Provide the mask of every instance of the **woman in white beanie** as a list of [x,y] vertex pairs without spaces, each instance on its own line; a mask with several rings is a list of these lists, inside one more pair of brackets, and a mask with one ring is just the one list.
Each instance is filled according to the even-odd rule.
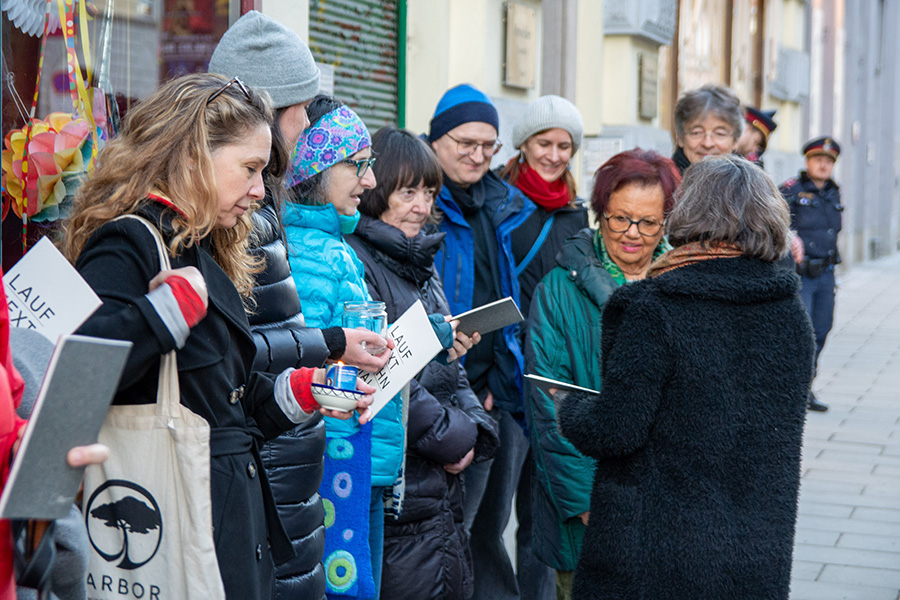
[[[569,169],[569,163],[581,144],[583,136],[583,121],[578,109],[569,101],[559,96],[546,95],[529,104],[524,113],[513,126],[513,143],[519,151],[499,173],[500,177],[517,188],[540,208],[512,233],[512,246],[517,272],[522,313],[527,319],[534,290],[542,278],[558,265],[555,259],[565,239],[588,227],[588,213],[586,203],[577,196],[575,180]],[[554,594],[555,574],[551,568],[538,560],[531,549],[532,531],[532,474],[534,470],[532,454],[529,450],[518,485],[516,506],[519,529],[517,534],[518,582],[521,590],[534,590],[534,597],[548,597]]]
[[569,101],[559,96],[548,95],[541,97],[529,104],[524,113],[513,126],[513,143],[519,151],[498,174],[544,210],[537,211],[514,232],[512,241],[520,288],[521,307],[526,318],[534,288],[543,276],[556,266],[555,256],[563,240],[588,226],[587,204],[577,197],[575,180],[569,169],[569,163],[583,140],[583,121],[578,109]]

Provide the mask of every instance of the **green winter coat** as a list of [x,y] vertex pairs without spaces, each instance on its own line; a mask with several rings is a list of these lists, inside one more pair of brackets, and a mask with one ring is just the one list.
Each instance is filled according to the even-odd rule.
[[[526,347],[526,372],[598,390],[601,385],[600,359],[601,313],[608,298],[619,286],[601,263],[593,244],[594,230],[584,229],[566,241],[557,257],[558,266],[548,273],[535,289],[529,319],[529,331]],[[533,548],[539,559],[557,570],[572,571],[576,566],[585,528],[579,515],[589,510],[595,460],[584,456],[557,430],[555,405],[549,397],[535,386],[529,385],[525,400],[526,418],[536,470],[533,480]]]
[[[565,241],[556,259],[558,266],[548,273],[535,289],[529,315],[529,328],[525,351],[526,372],[596,390],[601,390],[601,314],[610,296],[625,280],[621,271],[601,246],[603,242],[595,230],[585,228]],[[525,410],[531,447],[536,469],[532,482],[533,521],[533,550],[542,562],[560,571],[574,571],[577,564],[585,528],[579,515],[589,511],[595,464],[593,459],[583,456],[558,430],[555,403],[537,387],[529,384],[525,398]],[[663,239],[654,252],[654,260],[671,247]]]

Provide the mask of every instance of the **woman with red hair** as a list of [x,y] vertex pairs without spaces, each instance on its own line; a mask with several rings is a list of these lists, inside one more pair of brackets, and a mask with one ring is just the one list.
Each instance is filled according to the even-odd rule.
[[[599,230],[585,229],[566,241],[556,259],[558,265],[536,286],[529,317],[530,328],[526,345],[526,372],[597,390],[601,387],[600,359],[601,313],[608,298],[620,286],[646,277],[652,261],[670,247],[663,239],[665,219],[674,207],[674,193],[681,180],[674,162],[654,152],[637,148],[615,156],[597,170],[591,203],[600,225]],[[536,468],[532,490],[534,515],[533,546],[536,556],[557,571],[557,598],[568,598],[588,518],[595,461],[582,455],[557,429],[556,408],[551,397],[533,385],[526,395],[525,405]]]

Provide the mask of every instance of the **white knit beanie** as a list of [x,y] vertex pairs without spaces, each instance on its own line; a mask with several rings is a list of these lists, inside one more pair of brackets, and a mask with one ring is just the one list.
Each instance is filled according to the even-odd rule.
[[580,147],[583,137],[583,120],[577,108],[568,100],[556,95],[547,95],[539,98],[529,104],[524,113],[514,125],[512,133],[513,146],[518,149],[534,134],[550,129],[557,128],[563,129],[571,135],[575,152]]
[[211,57],[208,71],[230,78],[237,76],[247,85],[268,92],[276,109],[290,106],[310,100],[318,94],[320,73],[307,46],[298,35],[283,25],[257,11],[250,11],[237,20],[224,34]]

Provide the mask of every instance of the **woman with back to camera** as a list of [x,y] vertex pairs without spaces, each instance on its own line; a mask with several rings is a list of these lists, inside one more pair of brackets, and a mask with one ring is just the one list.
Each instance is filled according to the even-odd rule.
[[[288,369],[277,378],[250,370],[256,352],[245,311],[257,264],[246,251],[251,224],[248,213],[264,194],[262,171],[270,160],[272,112],[268,102],[235,78],[229,81],[210,74],[183,76],[164,85],[127,114],[122,133],[101,152],[95,174],[81,187],[65,231],[62,250],[104,302],[79,330],[82,334],[132,341],[133,347],[114,403],[156,403],[160,356],[176,349],[181,403],[206,420],[211,428],[211,491],[214,544],[226,595],[237,600],[273,597],[273,560],[287,559],[292,552],[277,517],[263,470],[259,469],[258,444],[309,418],[318,407],[310,392],[311,381],[325,382],[323,369]],[[161,272],[153,236],[140,221],[122,215],[140,215],[158,229],[169,252],[173,269]],[[359,409],[371,403],[370,395],[359,402]],[[349,417],[349,413],[328,412],[332,416]]]
[[[674,193],[681,179],[673,162],[652,151],[634,149],[614,156],[597,170],[591,202],[600,224],[599,230],[585,229],[565,241],[556,259],[558,265],[535,287],[526,346],[526,372],[597,390],[601,389],[601,375],[596,353],[600,346],[602,311],[610,295],[622,285],[645,278],[653,259],[670,248],[663,238],[665,219],[674,206]],[[594,460],[581,454],[558,430],[554,400],[537,386],[530,386],[524,402],[535,468],[532,490],[534,517],[533,546],[536,557],[556,570],[557,598],[570,599],[572,580],[589,517]]]
[[[434,360],[411,382],[405,468],[405,497],[398,517],[388,516],[385,522],[385,545],[381,591],[383,598],[416,600],[423,599],[463,600],[473,594],[472,567],[463,520],[463,492],[460,474],[471,462],[489,460],[499,443],[496,422],[488,418],[468,382],[458,358],[472,344],[468,337],[458,332],[455,347],[448,356]],[[424,142],[405,130],[386,127],[374,134],[372,147],[379,160],[374,166],[379,185],[361,195],[359,224],[348,240],[364,264],[367,284],[374,299],[385,302],[389,321],[394,321],[420,299],[427,313],[443,318],[450,313],[433,258],[445,234],[425,231],[432,218],[435,197],[442,184],[442,169],[432,150]]]
[[676,206],[666,224],[669,241],[676,247],[655,261],[646,280],[616,290],[604,308],[601,356],[603,383],[600,396],[557,393],[559,429],[581,452],[596,459],[590,518],[573,586],[574,599],[711,598],[788,599],[800,470],[801,445],[814,348],[811,327],[797,292],[799,277],[776,264],[789,246],[789,211],[773,182],[763,171],[742,158],[731,155],[706,159],[687,170]]
[[709,156],[725,155],[734,152],[744,127],[744,115],[739,98],[730,88],[720,85],[709,84],[685,93],[677,102],[674,112],[674,120],[677,148],[672,158],[682,174],[690,166]]

